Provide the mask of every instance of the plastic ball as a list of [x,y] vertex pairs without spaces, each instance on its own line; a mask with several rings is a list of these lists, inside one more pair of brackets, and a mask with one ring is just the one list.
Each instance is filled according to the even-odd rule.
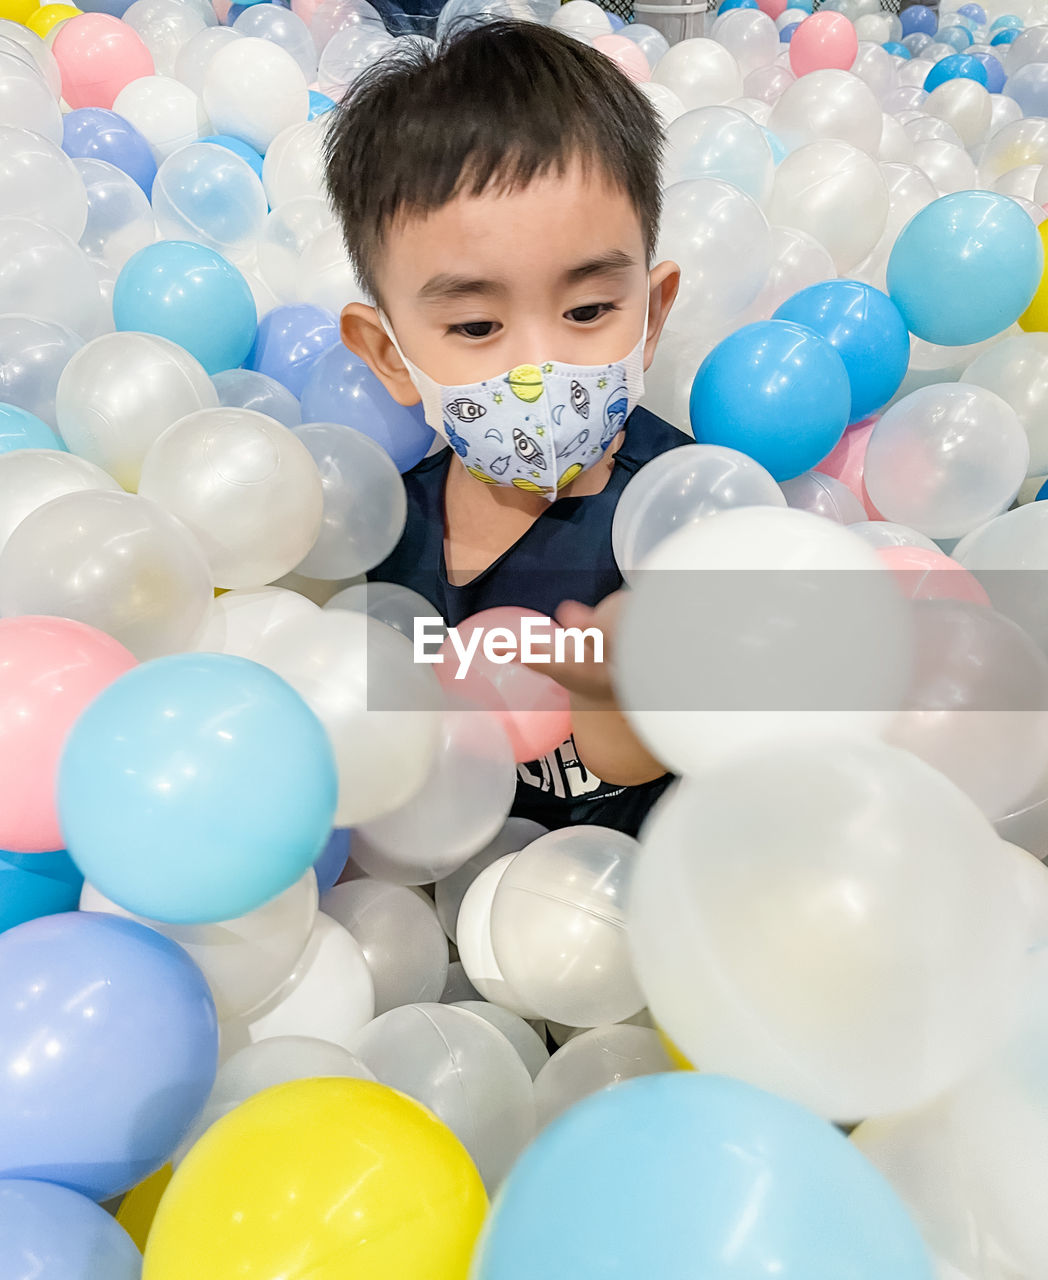
[[80,238],[80,245],[92,260],[117,272],[131,255],[155,241],[156,229],[148,199],[135,181],[114,165],[95,159],[79,159],[73,162],[88,199],[87,223]]
[[120,91],[113,104],[113,110],[129,121],[148,142],[158,162],[210,132],[210,124],[200,99],[191,89],[172,78],[161,76],[145,76],[133,81]]
[[72,108],[93,107],[113,108],[117,95],[131,80],[154,75],[154,63],[148,48],[134,29],[107,13],[85,13],[62,24],[55,38],[52,50],[61,72],[63,97]]
[[790,65],[796,75],[802,76],[816,70],[832,68],[847,70],[853,65],[858,51],[858,40],[854,25],[844,15],[827,11],[816,14],[802,22],[789,44]]
[[320,910],[302,955],[281,985],[267,1000],[242,1018],[223,1022],[223,1050],[226,1055],[273,1038],[310,1037],[348,1049],[356,1033],[374,1017],[374,984],[361,946],[344,927]]
[[378,1080],[423,1103],[462,1140],[489,1189],[498,1186],[520,1152],[534,1136],[536,1124],[533,1084],[522,1060],[504,1036],[489,1023],[461,1008],[432,1003],[411,1005],[392,1010],[378,1018],[355,1037],[352,1050],[374,1073]]
[[[644,1274],[648,1269],[663,1280],[730,1280],[738,1252],[758,1260],[769,1259],[800,1276],[841,1275],[852,1269],[856,1280],[876,1280],[887,1274],[902,1280],[928,1280],[932,1273],[928,1252],[899,1198],[839,1132],[801,1109],[735,1080],[678,1071],[632,1079],[583,1101],[539,1135],[509,1176],[479,1246],[474,1267],[475,1280],[522,1280],[533,1275],[569,1274],[577,1280]],[[667,1186],[695,1188],[695,1197],[664,1194]]]
[[959,345],[977,342],[1001,333],[1022,314],[1032,299],[1043,269],[1044,254],[1036,228],[1022,210],[1009,198],[983,191],[964,191],[941,198],[916,215],[899,236],[888,264],[888,289],[912,333],[933,343]]
[[17,406],[0,402],[0,455],[23,449],[42,449],[58,451],[65,451],[65,445],[47,424],[33,414]]
[[817,465],[838,443],[850,417],[851,391],[847,369],[839,353],[826,340],[805,327],[783,320],[769,320],[746,326],[719,343],[701,364],[692,388],[690,406],[692,428],[697,442],[736,450],[754,459],[777,480],[787,480]]
[[268,215],[257,245],[259,273],[281,302],[289,303],[299,301],[302,257],[318,234],[332,225],[330,208],[324,200],[314,196],[305,196],[286,201]]
[[624,927],[624,914],[637,846],[631,838],[606,828],[590,826],[542,836],[516,855],[495,890],[491,916],[491,936],[496,960],[510,987],[540,1016],[575,1026],[594,1026],[630,1017],[643,1007],[645,1001],[634,979]]
[[371,879],[360,879],[337,885],[325,894],[322,905],[325,912],[347,929],[361,946],[374,983],[376,1017],[397,1007],[422,1002],[438,1002],[446,984],[449,964],[447,940],[433,909],[407,887]]
[[770,194],[774,165],[771,148],[761,128],[741,112],[725,107],[708,107],[685,113],[667,128],[667,152],[664,164],[664,180],[666,186],[692,179],[714,178],[733,184],[760,204]]
[[936,539],[959,538],[1010,507],[1028,470],[1029,448],[1028,438],[1014,410],[1002,398],[983,388],[958,383],[924,387],[892,405],[877,422],[867,449],[863,476],[871,501],[886,518],[912,527]]
[[150,195],[157,166],[149,143],[132,125],[114,112],[95,106],[69,112],[64,118],[63,150],[72,158],[95,159],[108,162],[132,177],[146,195]]
[[1017,38],[1020,32],[1013,29],[1005,29],[997,33],[990,42],[993,47],[1006,47],[1012,44]]
[[19,524],[32,513],[60,496],[92,490],[119,491],[119,486],[114,479],[92,463],[62,450],[33,449],[6,452],[0,458],[0,551]]
[[200,409],[214,408],[218,395],[200,364],[175,343],[144,333],[121,333],[101,336],[71,357],[59,380],[56,395],[56,414],[60,431],[69,447],[81,457],[97,464],[128,489],[136,489],[143,459],[152,442],[173,422]]
[[[177,945],[137,923],[83,911],[34,920],[0,935],[0,1018],[5,1076],[10,1078],[0,1103],[0,1168],[7,1178],[30,1175],[102,1201],[128,1189],[162,1166],[204,1102],[214,1082],[217,1062],[217,1027],[214,1004],[200,971]],[[129,1111],[149,1110],[149,1126],[128,1126],[120,1121]]]
[[219,49],[208,65],[202,94],[204,106],[216,131],[235,135],[263,154],[280,131],[308,117],[308,92],[305,75],[290,53],[269,41],[250,36],[228,43]]
[[212,601],[191,646],[195,651],[223,653],[253,660],[271,631],[292,619],[314,614],[319,607],[296,592],[269,586],[252,589],[225,590]]
[[[323,147],[326,123],[307,122],[290,125],[279,133],[266,152],[263,168],[263,182],[271,207],[276,210],[291,200],[310,197],[327,200],[324,172]],[[329,209],[328,218],[329,225],[334,221]]]
[[689,110],[712,105],[721,105],[739,96],[742,90],[742,73],[734,57],[715,41],[702,38],[684,39],[672,46],[653,69],[652,80],[672,90]]
[[268,212],[266,198],[260,181],[247,162],[225,148],[199,143],[183,148],[166,159],[158,170],[152,193],[153,208],[159,230],[165,238],[194,240],[232,258],[243,257],[252,249],[260,234]]
[[175,62],[173,76],[199,97],[202,93],[209,63],[218,50],[228,44],[243,38],[241,33],[226,26],[208,27],[194,35],[179,49]]
[[494,951],[491,918],[494,898],[500,883],[517,855],[511,852],[501,856],[477,874],[463,896],[456,923],[456,944],[465,974],[478,996],[523,1018],[537,1019],[538,1013],[506,980]]
[[311,121],[335,108],[336,104],[330,97],[315,90],[310,90],[309,101],[309,112],[308,119]]
[[[999,838],[972,802],[940,774],[906,752],[877,743],[806,741],[786,753],[772,745],[691,780],[664,805],[648,828],[631,898],[629,925],[639,974],[653,1016],[686,1056],[707,1071],[729,1072],[842,1122],[919,1106],[965,1076],[1007,1024],[1006,994],[1015,978],[1024,940],[1001,923],[1016,911],[1015,891],[998,866]],[[831,884],[850,886],[799,939],[786,903],[799,911],[813,893],[823,905]],[[797,782],[817,768],[824,782],[817,805],[808,803]],[[772,803],[757,812],[740,800],[757,781]],[[928,955],[925,923],[930,912],[937,920],[939,946]]]
[[510,817],[492,841],[453,872],[435,884],[435,904],[439,920],[450,940],[456,941],[456,925],[461,904],[470,886],[482,871],[507,854],[517,852],[529,842],[546,833],[546,828],[529,819]]
[[187,42],[208,27],[200,8],[174,0],[135,0],[122,14],[122,20],[139,34],[151,54],[157,73],[163,75],[174,75],[178,55]]
[[634,21],[625,25],[621,32],[623,36],[636,44],[644,54],[649,66],[653,68],[669,49],[669,43],[663,33],[650,25]]
[[1031,447],[1028,474],[1036,476],[1048,472],[1048,334],[1024,333],[1003,339],[975,358],[962,373],[960,381],[986,388],[1008,403],[1016,413],[1027,435]]
[[336,1280],[350,1255],[356,1268],[377,1278],[425,1274],[429,1280],[462,1280],[488,1207],[483,1185],[464,1146],[426,1108],[394,1090],[366,1080],[321,1078],[291,1081],[260,1092],[211,1127],[175,1173],[148,1237],[144,1276],[149,1280],[175,1280],[192,1274],[197,1280],[226,1280],[239,1270],[312,1271],[315,1280]]
[[847,142],[870,154],[875,154],[881,137],[883,116],[876,97],[864,82],[847,71],[819,70],[804,76],[789,86],[773,106],[768,126],[790,151],[820,139],[834,139]]
[[867,519],[867,513],[862,501],[841,481],[818,471],[809,471],[791,480],[783,482],[782,491],[788,506],[792,509],[805,511],[842,525],[863,522]]
[[811,329],[829,342],[840,354],[848,374],[851,390],[850,423],[862,421],[886,404],[898,389],[906,372],[910,354],[909,334],[900,312],[885,294],[859,282],[839,280],[814,285],[797,294],[779,307],[774,317]]
[[710,36],[730,52],[735,59],[744,78],[756,69],[773,64],[779,52],[778,32],[772,19],[764,12],[752,13],[744,10],[731,13],[717,19],[710,30]]
[[422,787],[435,759],[440,730],[441,692],[430,668],[414,662],[412,644],[386,626],[361,614],[335,608],[307,618],[294,619],[273,631],[259,650],[257,660],[269,666],[300,693],[322,721],[333,744],[340,782],[336,820],[339,826],[355,826],[400,808]]
[[312,82],[316,75],[318,54],[309,28],[296,14],[278,5],[261,3],[250,7],[235,20],[233,29],[249,37],[256,37],[269,41],[288,52],[294,59],[308,82]]
[[7,126],[0,126],[0,202],[6,214],[22,217],[54,227],[75,241],[82,235],[87,219],[87,198],[73,164],[60,148],[40,135]]
[[494,715],[472,709],[460,710],[454,702],[441,718],[434,759],[424,783],[404,805],[387,815],[356,825],[361,841],[355,851],[355,861],[371,874],[402,884],[433,883],[459,868],[467,859],[485,847],[506,821],[516,790],[515,760],[504,728]]
[[643,52],[637,44],[620,34],[597,35],[592,46],[611,60],[625,76],[635,83],[645,82],[650,79],[651,69]]
[[987,70],[980,60],[967,54],[955,54],[941,58],[928,73],[924,81],[924,89],[930,93],[940,85],[954,78],[965,78],[974,80],[985,87],[988,82]]
[[0,221],[0,313],[29,315],[66,326],[87,339],[105,330],[104,310],[95,273],[84,251],[70,238],[54,228],[22,218],[4,216]]
[[62,139],[62,117],[57,98],[36,66],[29,66],[21,49],[17,55],[0,49],[0,124],[36,131],[53,143],[60,144]]
[[1005,70],[1001,62],[994,55],[981,51],[975,52],[973,48],[972,56],[976,57],[983,65],[987,74],[987,81],[986,88],[988,93],[1000,93],[1004,90],[1007,78]]
[[535,1086],[539,1123],[542,1128],[585,1098],[630,1079],[671,1070],[670,1060],[657,1031],[624,1023],[592,1028],[566,1042],[549,1060],[536,1077]]
[[140,1280],[141,1257],[129,1234],[99,1204],[66,1188],[35,1180],[5,1178],[0,1181],[0,1232],[5,1242],[6,1263],[15,1277],[36,1274],[42,1280],[65,1275],[82,1280]]
[[211,374],[240,365],[251,348],[257,325],[255,304],[245,278],[214,249],[181,241],[163,241],[140,250],[125,264],[117,280],[112,304],[117,330],[132,330],[167,338],[182,347]]
[[335,316],[321,308],[305,304],[277,307],[261,318],[252,349],[245,362],[246,367],[269,375],[282,383],[297,396],[301,396],[314,366],[324,353],[340,342],[338,323]]
[[[228,656],[184,654],[143,665],[111,685],[78,720],[67,743],[60,767],[59,812],[70,850],[88,880],[119,906],[147,917],[172,923],[212,923],[245,915],[292,885],[309,869],[332,829],[336,782],[330,746],[317,719],[287,685],[256,664]],[[154,777],[168,778],[171,786],[159,792],[151,784]]]
[[738,506],[784,506],[785,498],[770,474],[749,456],[729,448],[700,444],[671,449],[644,466],[627,484],[616,507],[612,528],[612,545],[618,567],[628,582],[655,547],[680,527],[701,521]]
[[212,382],[218,395],[219,403],[225,407],[247,409],[263,413],[290,428],[301,423],[301,410],[297,399],[284,385],[264,374],[246,369],[231,369],[213,375]]

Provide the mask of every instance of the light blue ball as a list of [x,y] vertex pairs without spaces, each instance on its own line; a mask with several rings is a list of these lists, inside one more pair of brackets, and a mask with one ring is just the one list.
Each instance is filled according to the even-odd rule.
[[963,53],[973,42],[972,33],[965,26],[955,25],[939,29],[936,38],[940,43],[947,44],[958,53]]
[[1022,20],[1018,15],[1010,14],[998,16],[990,25],[989,30],[991,34],[1010,29],[1022,30],[1024,24]]
[[0,932],[39,917],[77,910],[84,878],[65,851],[26,854],[0,851]]
[[955,54],[943,58],[932,67],[925,79],[923,89],[929,93],[947,81],[957,78],[966,78],[974,80],[985,87],[988,79],[986,69],[978,59],[966,54]]
[[909,60],[913,57],[910,51],[905,45],[895,41],[887,41],[881,47],[894,56]]
[[246,161],[261,181],[262,176],[263,158],[256,150],[242,140],[231,135],[220,134],[209,135],[200,139],[201,142],[220,146],[230,151]]
[[746,1280],[777,1276],[795,1280],[933,1280],[932,1259],[898,1196],[881,1174],[832,1124],[785,1100],[734,1079],[689,1071],[639,1077],[593,1095],[559,1117],[524,1151],[497,1195],[474,1262],[473,1280],[533,1280],[537,1277],[570,1277],[575,1280]]
[[706,357],[695,376],[690,397],[690,421],[696,442],[726,446],[753,457],[779,481],[790,479],[816,466],[835,448],[848,424],[851,408],[851,389],[845,363],[830,343],[810,329],[786,320],[776,319],[749,324],[722,340]]
[[40,418],[21,407],[0,402],[0,454],[22,449],[45,449],[67,451],[63,442]]
[[3,1243],[4,1275],[11,1280],[28,1280],[31,1276],[44,1280],[140,1280],[142,1258],[129,1235],[110,1213],[85,1196],[51,1183],[18,1179],[0,1179],[0,1239]]
[[257,327],[255,301],[243,275],[219,253],[203,245],[186,241],[164,240],[141,249],[128,260],[118,276],[113,295],[113,311],[116,330],[146,332],[172,340],[196,358],[209,374],[240,366],[250,351]]
[[983,341],[1004,331],[1026,310],[1040,282],[1044,264],[1042,247],[1036,227],[1021,207],[1009,197],[986,191],[962,191],[939,198],[913,217],[900,234],[890,256],[887,271],[888,291],[912,334],[939,345],[961,346]]
[[1011,28],[1007,28],[998,32],[991,41],[991,46],[1006,46],[1011,44],[1021,33],[1019,29]]
[[760,126],[768,142],[771,149],[774,163],[776,167],[781,163],[788,153],[787,149],[779,137],[764,126]]
[[756,0],[722,0],[717,9],[718,14],[724,13],[736,9],[747,9],[758,10],[759,6]]
[[288,684],[266,668],[235,656],[202,653],[176,655],[144,663],[117,679],[91,703],[73,727],[60,763],[58,797],[60,818],[71,854],[88,881],[108,897],[139,916],[176,923],[218,922],[246,914],[288,888],[312,866],[331,833],[337,793],[335,764],[328,736],[314,713]]
[[308,119],[312,120],[334,109],[336,104],[330,97],[316,90],[309,90],[309,108]]

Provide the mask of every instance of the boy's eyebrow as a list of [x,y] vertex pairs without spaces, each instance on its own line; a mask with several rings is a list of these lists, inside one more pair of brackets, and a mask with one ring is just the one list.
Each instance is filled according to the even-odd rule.
[[612,249],[580,264],[568,270],[564,275],[564,281],[568,284],[580,283],[594,276],[625,270],[636,266],[636,260],[631,254],[619,249]]
[[421,300],[430,301],[438,300],[443,301],[469,296],[496,296],[504,294],[507,290],[505,283],[497,280],[487,280],[441,272],[426,282],[418,292],[418,296]]

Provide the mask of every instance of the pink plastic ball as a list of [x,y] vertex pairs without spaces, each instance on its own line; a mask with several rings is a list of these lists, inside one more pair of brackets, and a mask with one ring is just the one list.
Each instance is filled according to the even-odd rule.
[[114,680],[137,664],[132,654],[113,638],[85,624],[57,617],[21,616],[0,621],[0,739],[3,743],[4,768],[0,771],[0,848],[15,852],[35,853],[61,849],[64,845],[56,808],[56,777],[60,755],[72,725],[89,703]]
[[894,573],[906,597],[911,600],[954,600],[966,603],[990,607],[991,601],[983,586],[975,576],[956,561],[942,553],[919,547],[901,546],[878,548],[877,553],[884,566]]
[[636,83],[642,83],[650,80],[651,71],[645,55],[636,43],[618,34],[606,34],[594,38],[593,46],[612,60],[627,77]]
[[840,480],[863,504],[871,520],[880,520],[884,517],[878,512],[868,497],[863,478],[865,457],[869,439],[879,418],[875,416],[848,428],[836,447],[816,468],[818,472]]
[[[434,669],[444,690],[470,704],[495,712],[506,731],[518,763],[536,760],[562,744],[571,734],[569,695],[565,690],[548,676],[525,667],[515,660],[502,663],[489,661],[479,646],[463,679],[456,678],[460,661],[449,636],[439,651],[443,659]],[[547,616],[531,610],[513,607],[502,607],[482,611],[464,620],[457,629],[461,643],[468,644],[472,633],[479,628],[482,636],[503,627],[513,635],[518,653],[521,645],[521,620],[526,617],[550,621]]]
[[111,109],[116,96],[131,81],[154,74],[155,68],[151,54],[139,35],[131,26],[108,14],[91,12],[71,18],[61,24],[51,48],[61,72],[63,98],[72,108],[97,107]]
[[858,52],[858,38],[853,23],[842,14],[830,11],[821,11],[800,23],[788,47],[790,64],[795,75],[802,76],[816,70],[825,69],[851,70]]
[[788,4],[788,0],[757,0],[759,9],[769,16],[774,20],[779,18],[786,9]]
[[312,25],[313,18],[316,11],[325,0],[291,0],[291,10],[297,16],[308,26]]

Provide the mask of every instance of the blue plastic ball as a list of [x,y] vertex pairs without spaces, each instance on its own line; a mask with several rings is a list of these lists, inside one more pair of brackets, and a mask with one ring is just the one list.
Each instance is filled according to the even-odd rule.
[[41,1280],[141,1280],[142,1255],[128,1234],[110,1213],[85,1196],[50,1183],[26,1179],[1,1179],[0,1184],[0,1239],[4,1246],[5,1274],[13,1280],[37,1277]]
[[308,119],[313,120],[335,108],[336,104],[330,97],[316,90],[309,90],[309,108]]
[[941,43],[947,44],[958,53],[963,53],[973,42],[972,33],[965,27],[958,24],[944,28],[940,28],[935,38]]
[[338,321],[330,312],[309,303],[275,307],[259,321],[254,343],[244,363],[245,367],[267,375],[284,385],[295,397],[300,397],[316,362],[327,351],[340,342]]
[[884,406],[898,390],[906,373],[910,357],[910,338],[902,315],[886,294],[862,282],[847,279],[825,281],[800,291],[780,306],[772,318],[794,322],[819,334],[838,352],[846,367],[851,389],[850,423],[862,421]]
[[323,850],[314,864],[314,870],[317,878],[319,893],[324,894],[334,886],[345,867],[349,857],[351,844],[351,831],[345,828],[335,828]]
[[1007,14],[997,17],[990,25],[989,30],[991,34],[1008,29],[1022,30],[1024,25],[1023,21],[1018,15],[1012,14]]
[[901,232],[890,255],[887,271],[888,291],[912,334],[939,345],[960,346],[983,341],[1003,332],[1025,312],[1039,284],[1045,261],[1038,231],[1021,206],[1008,197],[985,191],[961,191],[940,198],[916,214]]
[[104,160],[128,174],[149,197],[158,168],[151,147],[143,135],[131,124],[116,112],[96,107],[88,107],[68,112],[63,119],[63,151],[72,158],[86,158]]
[[733,448],[757,460],[779,481],[790,479],[816,466],[834,449],[849,422],[851,407],[851,389],[846,365],[831,344],[812,330],[789,321],[774,319],[747,325],[722,340],[706,357],[695,376],[690,397],[690,421],[696,442]]
[[768,142],[771,149],[774,163],[776,167],[781,163],[788,153],[787,149],[779,137],[764,126],[760,126]]
[[621,31],[626,24],[623,18],[608,10],[607,14],[613,33]]
[[792,23],[779,30],[779,35],[780,43],[790,44],[795,33],[801,24],[799,23]]
[[736,9],[745,9],[758,10],[759,6],[756,0],[722,0],[717,9],[718,14],[727,12]]
[[232,152],[248,163],[260,180],[262,176],[263,158],[255,149],[240,139],[229,135],[218,134],[202,137],[199,142],[208,143],[220,146]]
[[191,652],[146,662],[121,676],[89,705],[72,729],[59,765],[58,808],[71,856],[90,883],[115,902],[140,916],[175,923],[207,923],[232,919],[255,909],[292,885],[312,866],[331,834],[338,786],[332,748],[318,717],[288,684],[260,664],[226,655]]
[[250,351],[258,324],[253,296],[242,274],[216,251],[196,243],[170,240],[146,246],[131,257],[118,275],[112,298],[115,329],[150,333],[172,340],[196,358],[210,375],[240,365]]
[[1048,499],[1048,481],[1047,479],[1038,491],[1035,500],[1039,501]]
[[971,79],[986,87],[988,78],[986,69],[977,57],[966,54],[954,54],[944,58],[933,66],[925,79],[923,88],[927,92],[931,92],[940,85],[952,79],[961,78]]
[[65,851],[26,854],[0,851],[0,932],[39,917],[77,910],[84,877]]
[[986,88],[989,93],[1000,93],[1005,85],[1007,77],[1005,70],[1001,62],[991,54],[981,52],[972,54],[985,68],[987,76]]
[[960,6],[957,12],[964,17],[970,19],[978,25],[984,25],[987,21],[987,15],[985,10],[981,5],[974,3],[967,3]]
[[991,46],[1006,46],[1011,44],[1017,38],[1020,33],[1019,29],[1011,28],[1007,28],[998,32],[991,41]]
[[908,60],[912,58],[911,52],[904,44],[894,41],[887,41],[881,47],[886,51],[895,56]]
[[936,11],[926,5],[914,5],[902,10],[900,17],[903,34],[908,35],[919,32],[930,35],[934,35],[938,27],[938,17]]
[[0,402],[0,454],[22,449],[45,449],[67,451],[64,442],[37,416],[18,406]]

